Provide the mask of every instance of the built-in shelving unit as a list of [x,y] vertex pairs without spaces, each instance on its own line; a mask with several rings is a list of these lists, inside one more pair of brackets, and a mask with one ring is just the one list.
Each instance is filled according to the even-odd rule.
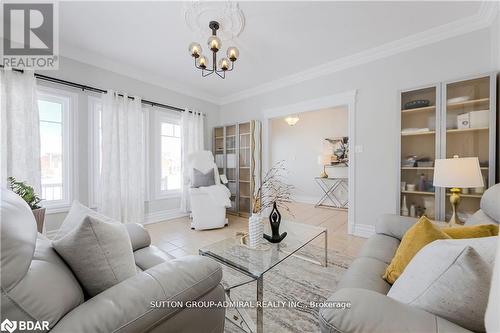
[[[435,207],[437,207],[437,197],[431,183],[434,171],[434,161],[437,156],[436,151],[436,115],[440,107],[439,102],[439,90],[437,86],[427,86],[419,89],[410,90],[402,92],[400,96],[401,100],[401,135],[400,148],[401,152],[400,175],[400,194],[398,200],[402,201],[399,205],[403,206],[403,201],[406,201],[406,205],[407,211],[403,209],[402,212],[409,215],[411,210],[415,215],[424,214],[435,220]],[[427,100],[429,105],[415,109],[405,107],[406,104],[415,100]],[[413,155],[418,159],[426,158],[431,165],[419,166],[417,161],[411,162],[403,162]],[[420,177],[424,178],[425,186],[420,188],[418,186]],[[410,185],[415,185],[415,189],[408,189]],[[413,128],[415,132],[406,132]],[[413,204],[414,209],[410,209]]]
[[[496,140],[496,116],[497,112],[496,97],[496,75],[485,75],[463,80],[446,82],[442,84],[443,96],[443,127],[446,131],[442,138],[442,156],[448,158],[458,155],[462,157],[479,157],[483,177],[486,188],[494,184],[496,176],[495,171],[496,153],[498,146]],[[458,210],[467,217],[479,209],[480,201],[484,189],[468,189],[468,193],[461,194],[462,199]],[[452,213],[451,206],[448,199],[441,201],[441,219],[448,219]],[[457,120],[459,116],[468,118],[468,124],[464,128]],[[465,98],[466,100],[455,103],[449,103],[449,101],[457,98]],[[446,189],[446,196],[449,197],[449,189]]]
[[261,165],[261,124],[257,121],[248,122],[218,127],[214,129],[214,152],[219,170],[219,173],[227,176],[229,182],[228,187],[231,193],[231,207],[227,212],[245,216],[250,216],[252,205],[251,197],[256,187],[260,183],[262,174]]
[[[463,80],[446,82],[400,92],[400,113],[401,127],[400,144],[399,201],[398,209],[402,214],[407,212],[402,205],[405,198],[409,214],[411,205],[414,205],[416,211],[438,220],[447,220],[451,215],[451,207],[449,203],[450,189],[434,188],[432,183],[434,170],[434,160],[438,158],[450,158],[456,155],[463,157],[478,157],[486,187],[493,185],[497,177],[496,155],[499,145],[496,135],[497,96],[496,73]],[[462,218],[466,218],[478,209],[484,188],[464,190],[459,208]],[[405,108],[405,104],[416,100],[428,100],[429,105],[413,109]],[[407,160],[409,156],[416,156],[417,161],[413,164]],[[410,183],[411,191],[406,187]]]

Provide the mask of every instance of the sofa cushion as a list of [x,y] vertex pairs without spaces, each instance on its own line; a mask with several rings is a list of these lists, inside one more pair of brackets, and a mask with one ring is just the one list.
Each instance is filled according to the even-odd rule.
[[500,297],[497,296],[500,295],[500,244],[498,241],[500,238],[497,236],[497,250],[495,259],[494,270],[492,277],[492,279],[489,297],[485,319],[485,327],[487,332],[500,332],[500,316],[498,315],[500,312]]
[[74,200],[70,209],[53,240],[56,240],[62,237],[72,230],[79,226],[82,222],[88,215],[93,217],[109,223],[121,223],[116,221],[111,218],[97,212],[87,207],[79,202]]
[[134,257],[129,237],[124,225],[120,224],[106,222],[90,216],[87,216],[79,225],[61,238],[53,242],[53,246],[55,249],[69,265],[89,296],[94,296],[116,284],[136,274]]
[[[444,241],[438,240],[424,247],[413,259],[389,291],[388,296],[406,304],[412,305],[449,320],[461,326],[474,331],[484,331],[484,316],[488,299],[488,293],[491,279],[492,265],[483,260],[480,255],[473,247],[466,245],[462,242]],[[491,237],[485,241],[496,245],[496,240]]]
[[416,254],[426,245],[438,239],[449,239],[450,237],[444,233],[437,227],[432,224],[424,215],[422,218],[405,233],[391,263],[387,268],[383,276],[384,279],[391,284],[395,282],[397,278],[401,275],[405,268]]
[[175,258],[155,246],[149,246],[138,250],[134,252],[134,256],[136,265],[143,270],[146,270],[152,267],[157,265],[171,260]]
[[465,225],[470,225],[487,224],[498,223],[495,221],[487,215],[486,215],[481,209],[477,211],[471,216],[466,220]]
[[83,292],[76,278],[68,267],[52,248],[49,241],[42,234],[37,234],[36,223],[32,212],[26,202],[13,192],[2,189],[1,194],[0,218],[1,240],[1,301],[1,320],[7,318],[11,320],[26,321],[32,320],[49,321],[49,327],[54,326],[63,316],[83,302]]
[[500,184],[496,184],[485,191],[481,199],[480,204],[481,209],[483,212],[497,223],[500,223]]
[[483,237],[498,236],[499,228],[497,224],[481,224],[479,225],[462,226],[452,227],[447,227],[442,229],[443,232],[452,238],[455,239],[478,238]]
[[147,247],[151,245],[151,239],[149,234],[141,224],[133,223],[126,223],[125,226],[129,235],[133,251]]
[[375,228],[377,234],[383,234],[401,240],[406,232],[419,220],[412,217],[406,217],[393,214],[382,214],[378,219]]
[[377,259],[366,257],[357,257],[352,263],[346,273],[342,276],[337,289],[348,288],[358,288],[367,289],[386,295],[391,286],[381,277],[387,268],[387,264]]
[[390,263],[400,243],[400,241],[396,238],[380,234],[375,234],[366,241],[360,251],[358,257],[365,257],[374,258],[379,260],[387,264]]

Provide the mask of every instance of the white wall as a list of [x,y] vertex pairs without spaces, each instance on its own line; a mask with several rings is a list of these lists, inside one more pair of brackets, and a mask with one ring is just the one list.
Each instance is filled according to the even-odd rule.
[[[219,107],[214,104],[177,93],[161,87],[150,84],[100,68],[62,57],[60,62],[58,71],[47,71],[42,74],[103,89],[112,89],[117,91],[139,96],[144,99],[160,103],[177,106],[182,108],[187,107],[194,108],[206,114],[206,137],[205,144],[207,149],[211,149],[211,130],[219,121]],[[89,156],[90,152],[89,133],[88,95],[99,97],[101,95],[65,86],[39,81],[39,84],[78,93],[78,110],[75,121],[77,135],[76,162],[78,170],[75,176],[75,183],[77,190],[74,194],[74,198],[87,205],[89,204],[90,186],[89,169],[90,165]],[[180,198],[171,198],[160,200],[154,200],[146,202],[145,213],[150,220],[164,219],[179,214]],[[45,225],[46,231],[50,232],[57,229],[66,215],[66,212],[47,215]],[[151,163],[151,174],[153,172]]]
[[325,153],[326,143],[325,138],[348,136],[348,113],[346,107],[339,107],[300,113],[299,122],[294,126],[290,126],[285,122],[284,117],[277,118],[270,120],[270,152],[272,164],[284,160],[288,171],[286,182],[295,187],[292,193],[295,199],[300,202],[311,202],[315,203],[319,200],[323,193],[314,180],[319,175],[323,168],[318,162],[318,157]]
[[432,44],[359,66],[236,102],[222,106],[220,115],[221,123],[227,123],[252,119],[264,119],[263,110],[269,109],[357,89],[358,90],[355,114],[355,136],[356,144],[362,147],[363,152],[356,154],[356,168],[354,172],[356,179],[356,203],[354,224],[374,225],[379,214],[386,213],[396,213],[397,183],[397,171],[396,161],[398,157],[397,146],[399,131],[397,120],[398,104],[397,106],[398,90],[451,79],[487,72],[493,70],[491,46],[491,29],[483,29],[477,31]]

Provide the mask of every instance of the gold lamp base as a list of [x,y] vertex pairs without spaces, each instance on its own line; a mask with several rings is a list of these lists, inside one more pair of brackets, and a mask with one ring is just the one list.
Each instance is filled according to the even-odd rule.
[[323,178],[328,178],[328,174],[326,172],[326,167],[324,164],[323,170],[320,174],[320,176],[318,177]]
[[458,188],[454,188],[450,189],[451,194],[450,197],[450,201],[452,208],[453,213],[450,219],[449,223],[449,227],[451,227],[460,226],[464,224],[464,222],[460,220],[457,213],[457,209],[458,205],[460,202],[460,196],[461,190]]

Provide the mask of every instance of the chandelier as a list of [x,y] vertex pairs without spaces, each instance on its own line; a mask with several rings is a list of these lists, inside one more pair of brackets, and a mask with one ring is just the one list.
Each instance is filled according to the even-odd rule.
[[212,34],[208,39],[208,45],[212,53],[212,64],[211,68],[208,68],[208,59],[202,54],[202,49],[199,43],[194,42],[189,45],[189,51],[194,60],[195,67],[202,71],[202,77],[205,77],[215,73],[224,80],[225,78],[225,73],[234,69],[234,62],[239,58],[239,50],[235,47],[229,47],[226,53],[227,57],[221,58],[217,64],[217,53],[220,49],[222,45],[221,41],[216,34],[219,27],[219,23],[215,21],[211,21],[208,27],[212,30]]

